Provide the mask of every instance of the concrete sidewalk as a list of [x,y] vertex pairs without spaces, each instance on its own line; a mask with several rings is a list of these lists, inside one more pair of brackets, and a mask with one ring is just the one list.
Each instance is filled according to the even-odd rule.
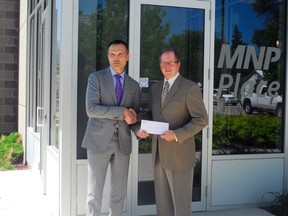
[[274,215],[264,210],[257,208],[251,208],[249,209],[241,209],[225,210],[221,211],[205,212],[201,212],[193,213],[193,216],[272,216]]
[[[59,216],[52,213],[53,212],[49,207],[49,201],[47,196],[43,195],[40,175],[34,171],[28,170],[20,170],[16,171],[0,171],[0,216],[19,216],[17,215],[26,216]],[[193,213],[193,216],[273,216],[273,215],[261,209],[257,208],[252,208],[250,209],[237,209],[220,211],[206,212],[201,212]]]
[[3,216],[50,216],[54,216],[48,208],[48,204],[47,196],[43,195],[42,190],[41,179],[39,173],[36,173],[30,170],[16,170],[14,171],[0,171],[0,215]]

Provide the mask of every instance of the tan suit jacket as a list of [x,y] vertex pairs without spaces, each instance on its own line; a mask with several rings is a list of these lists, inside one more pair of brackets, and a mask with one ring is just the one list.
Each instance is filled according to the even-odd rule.
[[[179,170],[190,169],[194,167],[195,163],[195,141],[194,136],[202,130],[208,123],[208,117],[202,98],[201,88],[194,82],[184,78],[180,75],[179,75],[170,89],[161,108],[161,94],[163,86],[163,80],[153,85],[151,88],[149,103],[148,112],[154,121],[167,122],[169,123],[169,129],[174,131],[178,140],[179,141],[167,142],[159,136],[153,134],[152,147],[152,155],[155,163],[156,151],[158,150],[161,166],[166,169]],[[160,147],[157,149],[157,141]]]

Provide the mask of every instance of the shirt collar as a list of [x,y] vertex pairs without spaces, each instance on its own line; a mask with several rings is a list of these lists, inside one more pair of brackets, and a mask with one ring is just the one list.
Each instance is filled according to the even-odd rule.
[[[117,74],[119,73],[117,73],[115,72],[111,66],[110,65],[110,69],[112,76],[113,76]],[[125,70],[120,74],[118,74],[122,77],[123,80],[124,78]]]
[[166,80],[164,77],[164,83],[167,81],[168,81],[169,85],[170,83],[170,87],[171,87],[179,75],[179,71],[176,75],[168,80]]

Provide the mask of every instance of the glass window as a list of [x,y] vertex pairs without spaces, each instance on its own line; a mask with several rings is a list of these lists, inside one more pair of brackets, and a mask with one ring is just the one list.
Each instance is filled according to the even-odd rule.
[[35,58],[36,64],[36,70],[37,68],[36,75],[36,108],[35,106],[36,112],[36,131],[39,132],[41,131],[40,126],[37,124],[43,124],[44,122],[44,114],[43,110],[44,106],[44,59],[44,43],[45,45],[44,29],[41,21],[42,15],[42,11],[41,7],[37,7],[37,35],[36,60]]
[[87,116],[85,106],[85,96],[88,76],[92,72],[104,68],[108,66],[107,53],[107,47],[110,41],[116,39],[120,39],[126,41],[128,44],[128,28],[129,18],[128,14],[129,4],[129,0],[112,0],[108,1],[104,0],[79,0],[79,19],[78,48],[78,82],[77,127],[77,159],[83,159],[87,158],[85,149],[81,148],[82,141],[85,131],[88,117]]
[[29,5],[30,11],[29,9],[31,15],[31,13],[32,13],[35,7],[35,0],[31,0],[29,1]]
[[62,0],[54,0],[53,2],[52,17],[53,24],[52,25],[52,58],[51,71],[52,69],[51,78],[51,141],[50,143],[57,148],[59,147],[59,136],[60,116],[60,108],[59,104],[60,100],[59,95],[60,97],[60,48],[61,40],[60,42],[61,30],[61,4]]
[[33,127],[35,132],[39,131],[39,127],[37,127],[37,115],[40,113],[37,113],[37,107],[42,107],[43,99],[43,93],[42,88],[43,84],[42,67],[42,58],[40,54],[43,50],[41,48],[41,41],[42,43],[41,36],[42,32],[40,32],[41,18],[42,11],[40,7],[34,10],[32,15],[29,18],[29,32],[30,36],[29,45],[29,51],[28,49],[29,54],[28,77],[29,75],[28,84],[28,90],[29,94],[28,101],[28,126]]
[[36,86],[35,77],[35,45],[36,47],[35,40],[35,16],[31,16],[29,23],[30,29],[29,35],[30,33],[29,47],[28,51],[29,53],[29,57],[28,72],[29,70],[28,79],[28,105],[28,126],[33,128],[36,124],[35,109],[32,108],[35,107],[35,90]]
[[214,70],[213,111],[213,155],[235,154],[279,153],[283,151],[284,121],[283,108],[284,110],[285,78],[285,61],[286,27],[285,15],[287,10],[285,1],[239,0],[216,0],[216,7],[215,36],[215,66]]

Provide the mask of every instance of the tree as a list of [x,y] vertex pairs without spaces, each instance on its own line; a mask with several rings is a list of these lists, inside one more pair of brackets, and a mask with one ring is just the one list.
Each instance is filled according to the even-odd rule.
[[187,30],[182,33],[183,34],[174,35],[169,39],[168,46],[173,47],[179,52],[179,54],[181,62],[181,74],[185,77],[194,81],[203,84],[203,63],[204,55],[203,57],[204,44],[203,40],[204,36],[204,32],[200,30],[196,31]]
[[162,23],[163,18],[165,17],[166,13],[165,11],[161,11],[161,8],[159,7],[144,5],[141,11],[141,32],[140,36],[141,48],[141,54],[140,66],[141,76],[146,76],[153,80],[158,80],[162,78],[162,74],[159,67],[159,59],[154,57],[159,57],[159,51],[165,47],[166,45],[164,40],[167,34],[169,34],[170,28],[170,23]]
[[260,16],[264,18],[264,23],[265,27],[261,29],[255,29],[253,37],[252,42],[256,44],[260,47],[260,46],[273,47],[278,46],[281,50],[282,55],[279,61],[271,64],[269,71],[264,71],[264,75],[266,80],[273,81],[279,81],[281,87],[280,92],[282,91],[282,87],[284,87],[284,67],[285,65],[283,57],[285,52],[285,47],[280,45],[285,42],[285,10],[285,1],[273,0],[256,0],[253,4],[253,8],[256,13]]
[[[238,46],[241,45],[247,45],[247,43],[242,40],[242,32],[239,31],[238,25],[234,25],[233,33],[232,35],[232,39],[231,43],[232,43],[231,47],[232,49],[232,53],[234,53]],[[241,73],[241,77],[243,81],[251,72],[252,71],[249,71],[241,69],[232,68],[230,71],[232,76],[233,76],[233,79],[236,80],[237,73]],[[231,88],[232,89],[234,89],[234,82]],[[234,92],[235,94],[236,97],[238,93],[238,92]],[[251,66],[248,68],[252,68],[254,66]],[[250,66],[252,63],[253,62],[250,62]],[[240,83],[242,83],[241,80]]]
[[239,31],[238,26],[239,25],[234,25],[234,28],[232,36],[232,52],[234,53],[238,46],[239,45],[247,45],[247,43],[243,42],[242,39],[242,33]]
[[128,38],[128,0],[108,0],[104,3],[95,5],[95,12],[87,15],[83,15],[83,12],[80,11],[79,16],[79,52],[86,57],[87,66],[87,70],[91,72],[97,70],[106,66],[108,66],[107,55],[107,47],[110,41],[117,39],[121,39],[127,42]]

